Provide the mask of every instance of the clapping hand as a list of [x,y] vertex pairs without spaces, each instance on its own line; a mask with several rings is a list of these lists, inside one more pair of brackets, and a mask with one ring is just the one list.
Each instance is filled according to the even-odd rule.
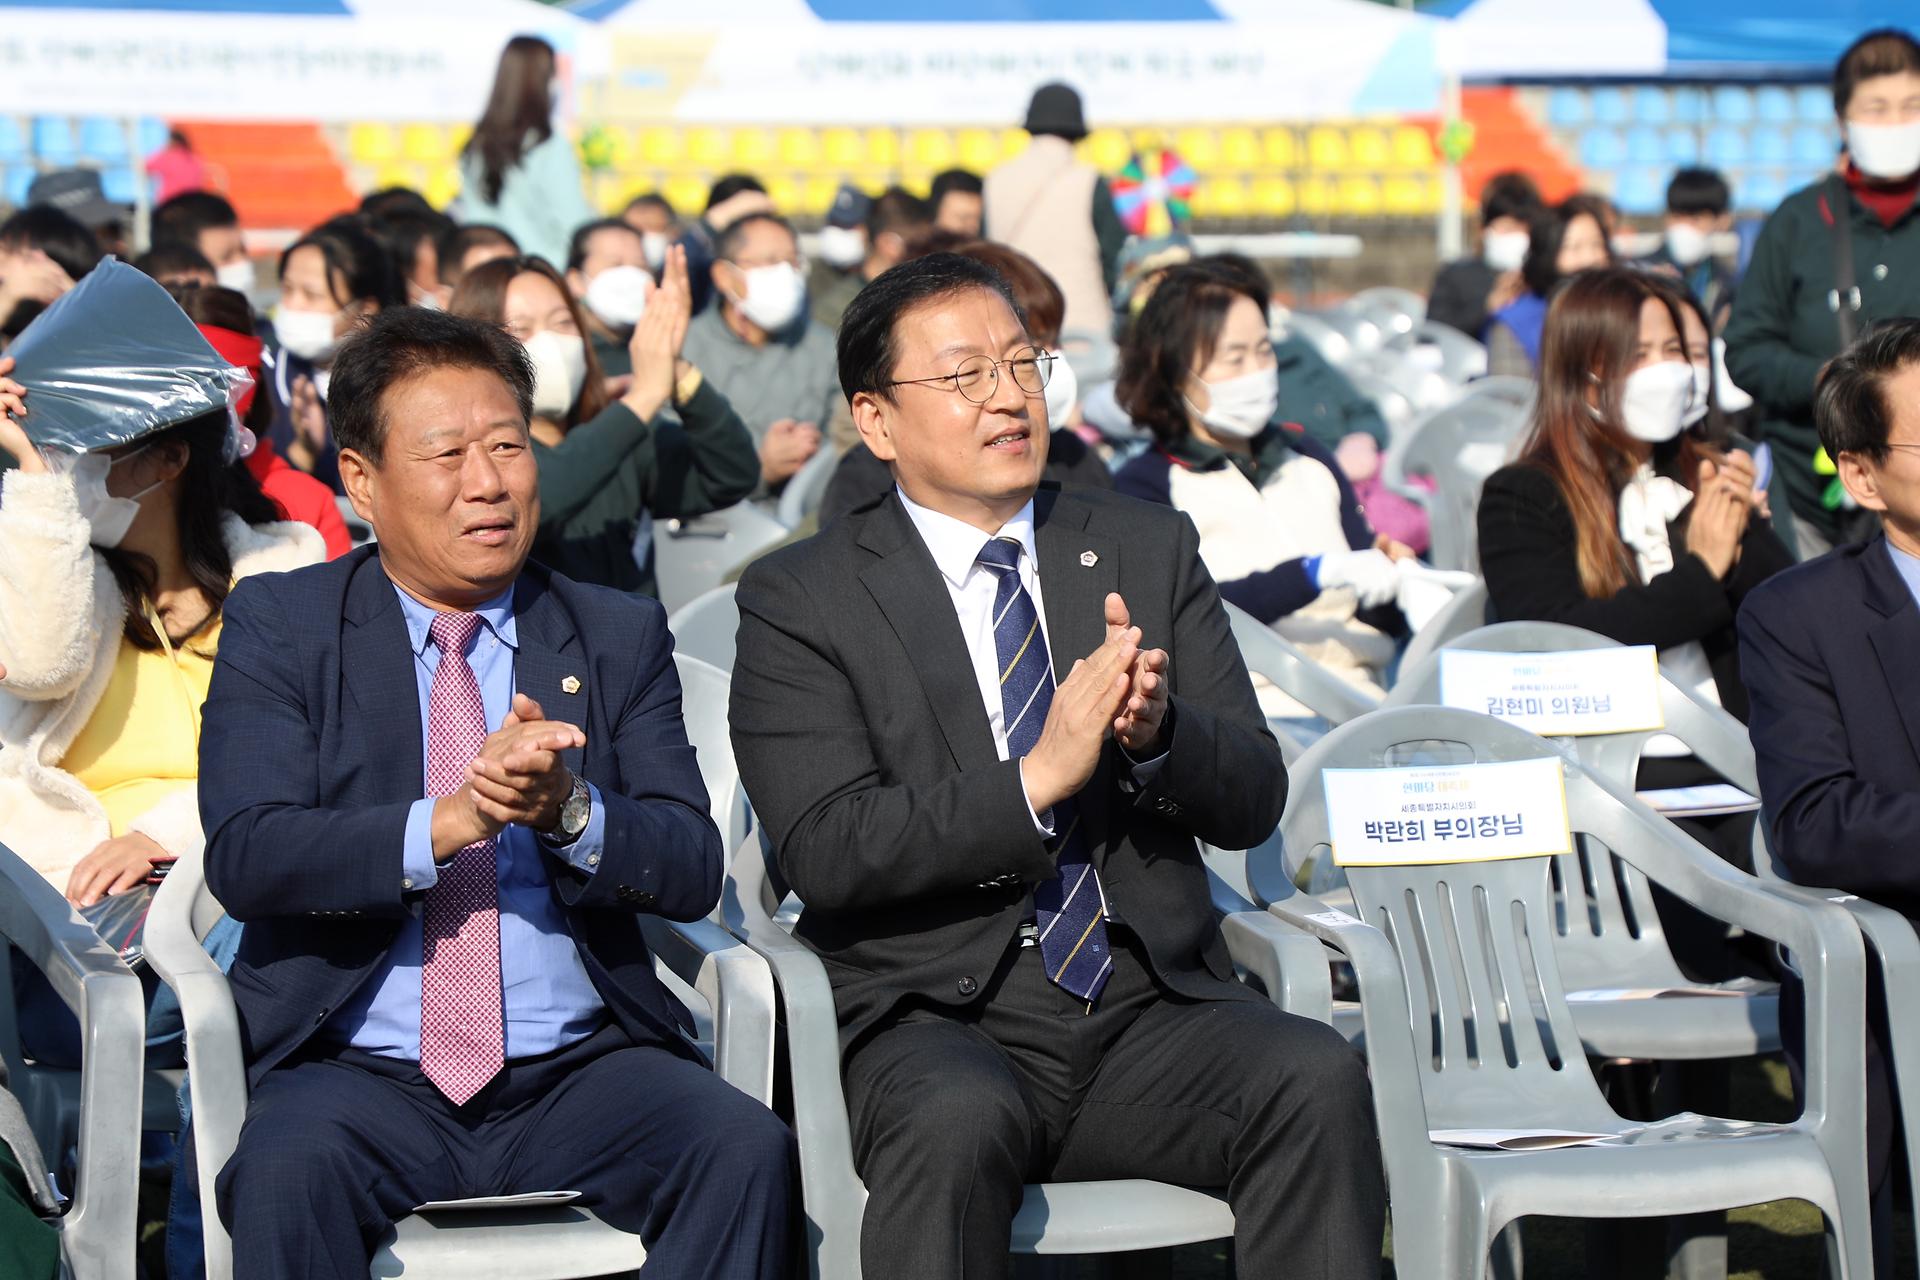
[[1078,793],[1092,776],[1103,746],[1126,707],[1134,685],[1133,670],[1139,651],[1140,630],[1123,624],[1115,625],[1112,604],[1120,599],[1110,595],[1108,637],[1088,658],[1077,660],[1066,678],[1055,690],[1038,742],[1019,763],[1029,802],[1037,814]]
[[467,846],[498,835],[505,826],[516,823],[538,831],[550,831],[557,825],[560,807],[572,788],[572,774],[561,758],[561,751],[585,746],[585,733],[576,725],[545,719],[542,707],[524,694],[516,694],[509,714],[499,730],[487,736],[460,789],[436,802],[433,818],[433,848],[436,862],[445,864]]
[[[1138,651],[1128,671],[1129,685],[1125,702],[1113,725],[1115,737],[1126,751],[1137,758],[1151,758],[1165,750],[1160,738],[1168,708],[1169,693],[1166,674],[1170,657],[1165,649]],[[1109,593],[1104,604],[1109,643],[1130,629],[1130,613],[1119,593]]]
[[680,359],[691,316],[691,292],[685,250],[681,245],[670,246],[659,286],[652,294],[628,344],[634,373],[620,399],[643,421],[651,419],[670,398],[684,370]]

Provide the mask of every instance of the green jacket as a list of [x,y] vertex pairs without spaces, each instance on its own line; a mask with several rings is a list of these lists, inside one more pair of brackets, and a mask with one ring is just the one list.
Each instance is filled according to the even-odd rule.
[[1346,375],[1324,358],[1308,339],[1291,335],[1274,345],[1279,381],[1278,417],[1303,427],[1308,434],[1332,451],[1349,434],[1362,433],[1372,436],[1384,450],[1388,442],[1388,428],[1375,403],[1356,388]]
[[623,403],[615,402],[591,420],[572,429],[557,447],[534,442],[542,510],[533,556],[572,579],[652,595],[656,584],[650,568],[643,570],[634,558],[633,544],[644,517],[688,518],[736,504],[750,494],[760,479],[760,462],[752,437],[725,397],[705,381],[678,413],[666,408],[645,424]]
[[[1819,445],[1811,411],[1819,369],[1840,349],[1838,324],[1830,297],[1834,287],[1832,224],[1824,181],[1790,195],[1766,221],[1737,294],[1725,334],[1728,372],[1736,383],[1755,398],[1755,433],[1774,451],[1774,492],[1786,494],[1793,515],[1836,541],[1843,533],[1844,511],[1839,509],[1832,476],[1814,472],[1814,457]],[[1920,216],[1911,208],[1890,229],[1849,192],[1846,200],[1861,307],[1855,318],[1855,332],[1862,335],[1879,319],[1920,313]]]

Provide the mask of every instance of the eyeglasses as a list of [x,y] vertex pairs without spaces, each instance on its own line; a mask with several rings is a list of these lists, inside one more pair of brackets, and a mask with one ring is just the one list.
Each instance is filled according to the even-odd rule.
[[967,357],[952,374],[918,379],[898,380],[885,384],[882,388],[905,385],[928,385],[947,382],[971,403],[986,404],[997,393],[1001,367],[1007,368],[1016,387],[1027,396],[1042,396],[1050,380],[1052,363],[1057,358],[1036,348],[1027,348],[1004,360],[996,361],[982,355]]

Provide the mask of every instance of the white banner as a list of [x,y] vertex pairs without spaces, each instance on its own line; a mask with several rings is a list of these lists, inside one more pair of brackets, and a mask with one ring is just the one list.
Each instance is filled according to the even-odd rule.
[[1660,704],[1658,657],[1654,646],[1624,647],[1539,653],[1515,653],[1444,649],[1440,653],[1440,705],[1493,716],[1544,737],[1577,736],[1663,729],[1665,716]]
[[1562,763],[1557,757],[1534,760],[1404,768],[1323,770],[1323,783],[1334,862],[1342,866],[1426,865],[1551,855],[1571,852]]

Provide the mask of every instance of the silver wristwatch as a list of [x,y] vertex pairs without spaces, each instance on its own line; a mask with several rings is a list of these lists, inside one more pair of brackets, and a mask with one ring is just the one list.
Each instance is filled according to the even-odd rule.
[[561,804],[557,827],[545,837],[551,845],[562,846],[572,844],[585,830],[591,817],[591,799],[587,782],[577,774],[573,776],[572,788],[568,796]]

